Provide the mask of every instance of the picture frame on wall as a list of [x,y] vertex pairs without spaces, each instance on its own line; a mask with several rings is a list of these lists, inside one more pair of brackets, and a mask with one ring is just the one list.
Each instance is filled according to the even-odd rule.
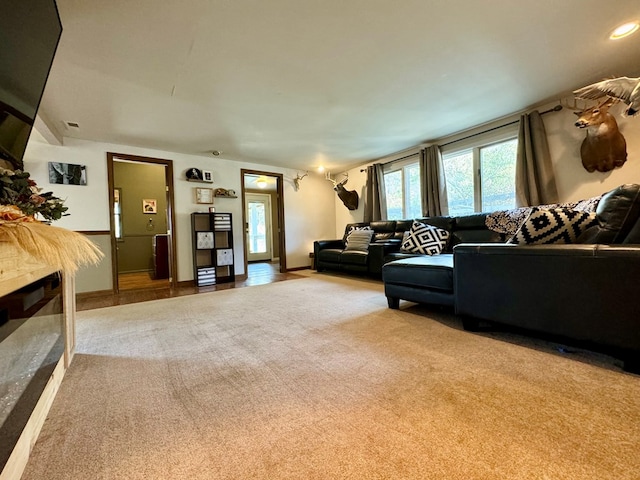
[[196,199],[196,203],[201,204],[213,204],[213,189],[209,188],[195,188]]
[[202,173],[204,182],[213,183],[213,181],[212,172],[210,171],[203,170]]
[[156,214],[157,212],[157,203],[156,199],[144,199],[142,200],[143,208],[143,213],[148,214]]
[[55,162],[48,162],[49,184],[56,184],[77,185],[86,186],[87,184],[86,165]]

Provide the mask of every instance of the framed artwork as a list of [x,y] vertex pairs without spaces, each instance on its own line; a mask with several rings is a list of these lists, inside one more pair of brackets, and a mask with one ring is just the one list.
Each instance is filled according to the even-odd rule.
[[196,203],[201,204],[213,204],[213,189],[209,188],[196,188]]
[[203,177],[203,181],[206,182],[212,183],[213,182],[212,173],[211,171],[207,171],[203,170],[202,173]]
[[214,239],[212,231],[203,231],[201,232],[197,232],[196,241],[196,249],[214,249]]
[[142,201],[143,209],[143,213],[148,214],[156,214],[157,212],[157,203],[156,199],[143,199]]
[[86,166],[84,165],[53,162],[48,162],[49,184],[56,184],[79,185],[87,186]]

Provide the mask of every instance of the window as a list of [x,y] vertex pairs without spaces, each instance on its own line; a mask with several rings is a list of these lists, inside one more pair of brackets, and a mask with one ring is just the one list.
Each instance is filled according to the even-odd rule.
[[115,188],[113,193],[114,195],[114,211],[113,209],[115,232],[115,236],[117,240],[123,240],[122,214],[122,210],[121,203],[122,193],[121,188]]
[[467,215],[476,212],[486,212],[516,208],[515,191],[515,171],[518,139],[511,132],[511,137],[497,141],[469,146],[443,152],[443,162],[447,187],[449,215],[454,216]]
[[387,207],[387,219],[392,220],[416,218],[422,217],[420,174],[420,170],[419,163],[416,156],[412,156],[408,161],[389,164],[384,174],[384,185]]

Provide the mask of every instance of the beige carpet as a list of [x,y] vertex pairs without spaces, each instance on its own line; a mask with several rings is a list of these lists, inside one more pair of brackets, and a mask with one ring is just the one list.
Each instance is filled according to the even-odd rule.
[[381,283],[314,274],[305,279],[89,311],[79,313],[77,355],[64,380],[26,470],[24,480],[165,479],[559,479],[640,479],[640,377],[621,372],[615,360],[588,352],[559,353],[552,344],[504,334],[474,334],[463,331],[454,316],[426,307],[404,305],[401,311],[388,310]]

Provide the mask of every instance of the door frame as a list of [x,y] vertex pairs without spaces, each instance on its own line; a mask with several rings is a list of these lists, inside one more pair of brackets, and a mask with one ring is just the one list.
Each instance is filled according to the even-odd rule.
[[269,177],[274,177],[276,180],[276,198],[277,196],[276,206],[278,222],[279,268],[280,273],[287,273],[286,258],[286,243],[283,192],[284,174],[248,169],[241,169],[240,174],[241,193],[242,203],[242,228],[245,276],[248,277],[248,260],[247,237],[246,227],[247,223],[246,213],[245,182],[245,174]]
[[107,175],[108,179],[110,234],[111,239],[113,292],[119,294],[117,256],[117,240],[115,235],[114,212],[114,199],[112,193],[115,187],[114,182],[114,161],[121,160],[140,163],[155,164],[165,166],[165,178],[167,209],[167,230],[169,233],[169,240],[168,244],[169,250],[169,285],[173,288],[177,288],[177,264],[175,228],[174,194],[173,171],[173,161],[170,160],[111,152],[107,152]]

